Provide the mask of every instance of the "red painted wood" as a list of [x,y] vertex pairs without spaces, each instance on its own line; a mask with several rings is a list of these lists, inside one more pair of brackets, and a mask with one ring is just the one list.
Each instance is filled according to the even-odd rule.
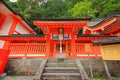
[[0,73],[1,75],[4,71],[6,64],[8,60],[8,58],[10,51],[8,50],[4,50],[0,49]]
[[116,34],[120,32],[120,24],[116,26],[115,26],[111,29],[108,31],[104,33],[106,34]]
[[86,21],[54,21],[56,22],[52,21],[34,21],[34,25],[35,25],[40,28],[41,28],[45,35],[46,34],[58,34],[58,28],[64,28],[64,34],[69,34],[73,32],[75,32],[77,34],[79,29],[87,25],[88,22]]
[[[12,56],[12,58],[15,57],[13,58],[17,57],[15,58],[21,57],[19,58],[24,57],[31,57],[26,55],[29,54],[34,54],[32,55],[36,54],[34,55],[39,54],[37,55],[42,54],[46,54],[47,50],[47,44],[45,43],[36,43],[38,44],[34,43],[11,43],[10,42],[9,47],[8,49],[12,52],[9,52],[14,55],[15,54],[25,54],[25,56],[20,56],[22,57],[18,56]],[[38,57],[36,56],[30,56],[33,57]],[[10,55],[10,57],[11,57],[11,56]],[[45,55],[45,57],[46,57],[46,56]]]
[[[99,46],[94,46],[92,43],[89,43],[90,44],[90,52],[88,53],[85,47],[85,45],[86,43],[78,43],[76,44],[75,49],[76,50],[76,53],[78,56],[75,56],[79,58],[88,58],[88,54],[90,54],[90,58],[101,58],[101,56],[98,56],[101,55],[100,47]],[[87,44],[88,44],[88,43]]]
[[6,18],[6,17],[1,11],[0,14],[0,31],[2,28],[2,26]]
[[21,24],[19,25],[23,25],[21,26],[26,29],[28,31],[29,31],[30,34],[34,34],[34,31],[33,30],[28,27],[30,26],[26,26],[28,25],[23,21],[23,19],[17,15],[13,14],[10,14],[11,18],[17,22]]

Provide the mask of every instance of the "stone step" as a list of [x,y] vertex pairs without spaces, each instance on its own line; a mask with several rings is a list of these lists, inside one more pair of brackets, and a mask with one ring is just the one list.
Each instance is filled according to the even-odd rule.
[[76,67],[45,67],[45,69],[79,69]]
[[78,73],[43,73],[42,78],[44,80],[80,80],[80,74]]
[[48,63],[47,62],[46,67],[76,67],[78,66],[74,63]]
[[44,80],[81,80],[80,77],[64,77],[60,78],[56,77],[57,78],[53,77],[54,78],[50,77],[45,77],[41,79]]
[[64,61],[60,61],[57,59],[48,59],[48,63],[67,63],[71,62],[74,63],[75,62],[74,59],[65,59]]
[[77,67],[46,67],[44,70],[45,73],[56,73],[54,72],[59,73],[79,73],[79,71]]
[[43,73],[43,76],[80,76],[80,74],[78,73]]

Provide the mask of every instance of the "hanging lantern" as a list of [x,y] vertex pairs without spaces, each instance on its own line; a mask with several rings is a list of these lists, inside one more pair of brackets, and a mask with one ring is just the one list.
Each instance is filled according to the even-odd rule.
[[64,29],[63,28],[59,28],[58,31],[59,34],[63,34],[64,33]]

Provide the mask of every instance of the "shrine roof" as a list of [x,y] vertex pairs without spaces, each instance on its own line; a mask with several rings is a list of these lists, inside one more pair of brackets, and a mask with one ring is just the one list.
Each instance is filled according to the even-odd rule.
[[19,16],[26,24],[30,26],[31,29],[35,32],[32,28],[31,26],[20,13],[13,11],[14,10],[10,7],[9,6],[4,0],[0,0],[0,2],[2,2],[12,13]]
[[9,38],[10,38],[13,37],[11,38],[18,37],[44,37],[46,35],[38,34],[15,34],[11,35],[0,35],[0,38],[4,37]]
[[106,32],[110,30],[118,25],[120,25],[120,21],[117,22],[108,28],[102,31],[100,34],[104,34]]
[[52,19],[32,19],[32,21],[90,21],[92,19],[90,18],[72,18],[74,19],[70,18],[72,19],[68,18],[61,19],[59,18],[54,18]]
[[38,40],[44,41],[45,39],[44,35],[32,34],[23,34],[17,35],[19,34],[16,34],[12,35],[2,35],[0,36],[0,40],[7,41],[40,41]]
[[77,37],[115,37],[113,36],[108,35],[96,34],[78,34]]
[[120,19],[120,14],[112,14],[108,15],[106,18],[96,21],[95,21],[91,23],[89,23],[88,27],[92,28],[102,24],[104,22],[112,18],[119,17]]
[[100,40],[109,38],[114,37],[116,36],[105,35],[93,34],[79,34],[77,38],[76,37],[76,42],[81,43],[86,43],[90,42],[90,43],[95,40]]
[[95,25],[96,25],[102,21],[104,19],[95,19],[91,20],[88,24],[89,29],[90,28],[94,26]]
[[92,42],[96,45],[105,44],[111,44],[120,43],[120,37],[111,37],[111,38],[99,40],[95,40]]

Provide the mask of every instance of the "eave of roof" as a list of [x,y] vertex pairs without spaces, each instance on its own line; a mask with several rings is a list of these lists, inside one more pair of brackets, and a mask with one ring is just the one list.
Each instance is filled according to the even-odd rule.
[[120,37],[113,37],[111,38],[99,40],[96,40],[92,41],[95,45],[106,44],[111,44],[120,43]]
[[87,26],[91,28],[92,28],[102,24],[103,22],[109,20],[110,18],[119,17],[120,17],[120,14],[117,14],[113,13],[109,15],[98,23],[92,26]]
[[1,35],[0,38],[4,37],[8,38],[21,37],[44,37],[45,35],[32,34],[19,34],[21,35],[17,34],[12,34],[14,35]]
[[0,40],[6,41],[10,41],[11,43],[11,41],[18,42],[31,41],[45,41],[45,36],[43,35],[29,34],[23,34],[21,35],[16,34],[12,35],[2,35],[0,36]]
[[100,34],[103,34],[108,31],[112,28],[113,28],[118,25],[120,24],[120,21],[117,22],[111,26],[101,32]]
[[74,19],[70,18],[72,19],[68,18],[61,19],[59,18],[55,18],[51,19],[30,19],[33,21],[89,21],[93,18],[72,18]]
[[77,37],[115,37],[113,36],[108,35],[96,34],[78,34]]
[[11,9],[8,5],[9,4],[5,4],[7,3],[3,0],[0,0],[0,2],[2,2],[12,13],[21,17],[25,23],[29,25],[32,30],[36,33],[32,28],[31,26],[20,13],[17,13]]

